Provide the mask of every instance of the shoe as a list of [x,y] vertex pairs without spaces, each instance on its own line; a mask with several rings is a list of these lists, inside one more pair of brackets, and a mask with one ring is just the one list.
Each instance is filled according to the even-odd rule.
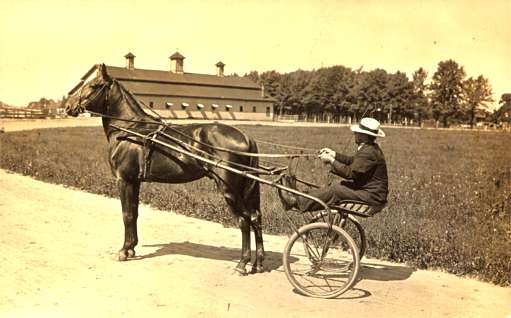
[[[293,209],[293,208],[297,209],[297,199],[295,195],[287,191],[279,189],[277,189],[278,194],[284,207],[284,209],[289,210]],[[293,189],[296,189],[296,179],[293,177],[287,175],[283,175],[282,179],[281,177],[281,182],[283,186]]]

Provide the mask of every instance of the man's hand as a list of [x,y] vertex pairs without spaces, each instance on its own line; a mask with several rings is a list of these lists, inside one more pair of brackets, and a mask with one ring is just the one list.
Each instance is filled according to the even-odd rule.
[[325,152],[320,152],[319,157],[322,161],[326,163],[330,163],[334,162],[335,158],[335,152],[334,152],[333,156],[331,152],[323,151]]
[[324,153],[328,154],[330,156],[335,158],[336,152],[333,150],[329,148],[322,148],[320,151],[320,155]]

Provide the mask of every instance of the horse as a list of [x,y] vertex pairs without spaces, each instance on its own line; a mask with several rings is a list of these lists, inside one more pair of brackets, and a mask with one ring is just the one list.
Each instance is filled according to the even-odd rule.
[[134,137],[119,129],[119,127],[146,134],[162,132],[186,150],[219,159],[228,166],[236,165],[256,168],[258,164],[257,156],[243,156],[239,153],[258,153],[257,144],[252,138],[234,127],[219,123],[176,125],[165,124],[160,117],[147,114],[140,103],[119,81],[109,76],[105,64],[98,64],[96,76],[88,82],[84,82],[78,90],[69,94],[65,108],[66,114],[76,117],[79,113],[88,112],[102,116],[102,123],[108,144],[108,160],[112,173],[116,179],[120,195],[124,228],[124,242],[118,256],[120,262],[135,257],[135,247],[138,243],[137,226],[140,186],[142,182],[185,183],[208,177],[214,180],[218,189],[222,194],[232,215],[236,218],[242,236],[241,256],[235,270],[242,275],[247,275],[246,266],[251,259],[251,242],[250,231],[253,230],[256,244],[256,256],[251,272],[256,273],[264,272],[263,262],[264,256],[262,225],[262,215],[260,209],[260,191],[258,182],[240,175],[201,161],[174,150],[155,144],[148,144],[147,139]]

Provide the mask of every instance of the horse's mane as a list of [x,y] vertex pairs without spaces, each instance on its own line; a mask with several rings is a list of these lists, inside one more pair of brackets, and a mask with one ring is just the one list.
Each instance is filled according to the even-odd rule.
[[113,81],[117,84],[120,89],[122,95],[126,97],[126,101],[130,104],[130,106],[137,110],[138,110],[143,114],[151,119],[151,120],[159,122],[163,122],[161,118],[152,115],[147,113],[144,109],[141,104],[129,90],[122,85],[119,81],[114,79]]

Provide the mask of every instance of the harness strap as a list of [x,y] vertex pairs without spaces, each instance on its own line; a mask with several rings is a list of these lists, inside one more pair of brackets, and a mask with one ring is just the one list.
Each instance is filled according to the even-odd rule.
[[[251,157],[279,158],[283,158],[306,157],[310,157],[312,156],[317,157],[317,154],[306,153],[288,154],[278,154],[258,153],[254,153],[238,151],[222,147],[214,146],[208,144],[192,138],[189,138],[193,141],[203,146],[209,147],[214,150],[225,152],[237,155]],[[183,141],[162,131],[159,133],[175,142],[184,143]]]
[[[122,119],[117,117],[94,112],[88,110],[88,112],[94,115],[106,118],[113,119],[121,121],[137,123],[148,124],[155,124],[173,131],[182,136],[196,143],[214,150],[231,153],[236,155],[252,157],[267,158],[282,158],[305,157],[317,157],[317,153],[304,153],[282,154],[255,153],[244,152],[233,150],[227,148],[214,146],[200,141],[195,139],[191,136],[187,135],[163,122],[155,121]],[[167,134],[162,131],[158,132],[171,140],[175,141],[184,142],[176,138]]]
[[[262,166],[254,167],[222,159],[214,156],[210,153],[198,148],[180,141],[184,144],[178,143],[178,146],[182,146],[185,150],[191,152],[195,152],[202,156],[206,156],[212,159],[210,160],[215,160],[213,166],[218,167],[219,165],[226,164],[243,169],[248,173],[251,173],[259,175],[278,175],[283,171],[287,169],[287,167],[266,167]],[[150,144],[154,144],[159,139],[156,139],[156,134],[151,133],[153,136],[139,134],[124,128],[118,127],[114,125],[110,125],[115,129],[134,135],[132,136],[119,136],[118,139],[120,139],[136,143],[142,146],[145,146],[146,142],[150,142]],[[140,171],[145,171],[144,164],[141,164]],[[154,153],[154,148],[150,148],[151,150],[151,155],[153,151]],[[145,162],[145,160],[141,160],[141,162]],[[150,161],[148,165],[150,167]],[[142,176],[142,173],[139,175]]]
[[146,179],[148,175],[150,169],[151,161],[151,157],[154,151],[154,148],[152,147],[153,143],[152,141],[164,127],[165,126],[158,126],[160,127],[156,130],[148,134],[146,138],[144,138],[143,155],[143,166],[141,170],[142,175],[143,179]]

